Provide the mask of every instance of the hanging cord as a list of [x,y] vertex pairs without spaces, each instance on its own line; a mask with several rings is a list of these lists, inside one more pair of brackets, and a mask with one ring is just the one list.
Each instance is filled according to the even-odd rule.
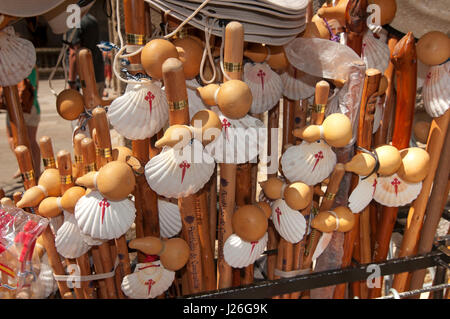
[[[214,82],[217,76],[216,71],[214,60],[212,56],[210,44],[210,39],[212,31],[213,25],[216,19],[214,18],[212,23],[210,25],[210,19],[207,19],[205,26],[205,45],[200,66],[200,72],[199,74],[201,79],[204,84],[209,84]],[[207,55],[212,68],[213,72],[212,78],[210,80],[206,80],[204,77],[204,69],[206,58]]]
[[[74,27],[69,35],[67,41],[64,41],[63,45],[60,51],[57,62],[49,76],[48,80],[50,91],[56,96],[58,95],[54,89],[53,90],[52,81],[54,76],[56,72],[57,68],[61,62],[62,60],[62,63],[64,71],[64,77],[65,81],[64,88],[66,88],[67,80],[67,69],[65,61],[66,56],[67,52],[66,52],[69,47],[70,46],[66,43],[71,43],[75,34],[76,30]],[[64,37],[65,39],[65,34]]]
[[[116,66],[119,59],[124,58],[128,58],[140,54],[144,47],[142,46],[137,50],[131,53],[127,54],[123,54],[127,47],[124,44],[120,28],[119,2],[119,0],[116,0],[116,6],[117,32],[119,37],[120,45],[120,50],[116,54],[113,60],[113,64],[112,68],[115,75],[120,81],[130,84],[140,84],[143,82],[128,79],[124,79],[117,70]],[[188,17],[172,32],[163,36],[163,39],[168,39],[170,38],[180,31],[182,27],[195,17],[202,8],[208,4],[212,0],[204,0],[200,6]]]
[[421,294],[422,293],[443,290],[447,288],[450,288],[450,284],[439,284],[441,285],[432,286],[414,290],[398,293],[395,289],[391,288],[389,291],[391,294],[383,297],[377,298],[375,299],[400,299],[405,297],[409,297],[415,295]]
[[326,18],[323,18],[324,21],[329,32],[331,36],[331,39],[329,40],[340,43],[340,36],[338,34],[334,34]]

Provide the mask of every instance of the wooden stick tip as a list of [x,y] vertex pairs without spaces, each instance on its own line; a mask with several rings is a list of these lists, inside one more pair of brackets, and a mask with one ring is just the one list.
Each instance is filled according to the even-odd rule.
[[183,69],[183,64],[179,59],[175,58],[169,58],[165,60],[162,66],[162,71],[163,73],[167,73],[184,72]]

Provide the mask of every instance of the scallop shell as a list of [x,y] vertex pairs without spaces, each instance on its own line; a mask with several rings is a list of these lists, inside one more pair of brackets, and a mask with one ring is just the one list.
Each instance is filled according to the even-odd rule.
[[383,118],[384,108],[384,102],[382,102],[382,99],[378,97],[377,100],[375,108],[374,118],[373,125],[373,129],[372,133],[375,134],[379,128],[381,124],[382,116]]
[[14,29],[10,26],[0,31],[0,86],[12,86],[17,84],[27,77],[31,72],[36,63],[36,51],[32,43],[15,35]]
[[368,69],[369,68],[374,68],[378,70],[382,73],[386,70],[389,64],[390,56],[390,52],[387,43],[383,42],[375,37],[373,33],[369,29],[363,37],[362,50],[361,56]]
[[135,299],[148,299],[157,297],[166,291],[172,284],[175,277],[175,272],[167,270],[161,265],[159,260],[149,263],[137,264],[134,272],[124,277],[121,286],[122,291],[129,297]]
[[64,216],[65,215],[61,214],[55,217],[50,218],[50,220],[49,224],[54,235],[56,235],[57,232],[64,222]]
[[301,181],[311,186],[321,182],[329,176],[333,170],[337,160],[336,155],[328,144],[327,144],[322,140],[311,143],[304,141],[299,145],[292,146],[287,149],[282,156],[281,163],[283,173],[287,179],[291,182]]
[[148,82],[140,84],[128,84],[125,93],[113,101],[109,107],[107,112],[110,122],[119,133],[127,138],[132,140],[143,139],[151,137],[162,129],[168,120],[168,105],[165,94],[160,87],[159,82],[154,83]]
[[263,237],[259,241],[253,242],[248,242],[243,240],[235,234],[229,236],[224,245],[223,251],[225,260],[227,264],[235,268],[242,268],[252,264],[258,259],[265,250],[268,238],[268,234],[266,232]]
[[376,174],[372,174],[371,176],[363,180],[364,177],[359,176],[359,182],[357,186],[353,191],[348,199],[349,203],[348,208],[354,213],[358,213],[362,211],[370,203],[374,196],[376,188],[378,182],[376,176]]
[[381,177],[377,178],[377,184],[374,196],[374,199],[379,203],[385,206],[392,207],[397,207],[406,205],[410,203],[417,198],[421,190],[422,186],[422,182],[416,183],[408,183],[402,180],[396,173],[391,176],[385,177]]
[[79,199],[75,207],[74,215],[82,232],[94,238],[110,240],[117,238],[126,233],[133,223],[135,218],[136,212],[134,205],[130,200],[126,199],[119,201],[113,201],[105,199],[98,191],[91,191],[89,194],[85,195]]
[[177,205],[170,202],[164,200],[158,199],[158,207],[159,217],[160,233],[161,237],[166,238],[170,238],[176,235],[180,232],[182,227],[182,223],[179,209]]
[[325,250],[329,244],[332,238],[333,234],[334,233],[322,233],[322,234],[317,245],[312,258],[313,261],[317,259]]
[[272,221],[276,229],[280,235],[282,237],[289,242],[294,244],[302,240],[304,235],[306,231],[306,220],[302,214],[298,211],[291,209],[286,203],[283,199],[278,199],[273,203],[272,208]]
[[424,103],[425,108],[428,114],[432,117],[438,117],[442,115],[449,109],[450,101],[450,62],[446,62],[445,64],[430,67],[427,77],[423,85],[423,91],[422,91]]
[[285,72],[281,74],[281,78],[283,85],[283,95],[292,100],[297,100],[306,99],[314,95],[315,90],[315,86],[319,79],[313,76],[306,73],[302,73],[302,75],[297,78],[296,73],[300,71],[294,68],[294,76],[290,76],[289,72]]
[[211,143],[209,143],[204,149],[214,158],[217,163],[241,164],[254,161],[260,153],[264,150],[266,143],[266,132],[264,129],[264,123],[257,118],[247,115],[239,119],[231,119],[225,116],[219,111],[215,111],[219,116],[220,120],[222,123],[222,134]]
[[56,280],[54,279],[53,272],[52,268],[49,266],[47,253],[42,256],[40,263],[40,271],[39,275],[36,280],[31,284],[31,288],[32,294],[33,299],[44,299],[56,292],[58,288]]
[[59,254],[66,258],[78,258],[89,250],[90,246],[86,243],[84,239],[81,235],[81,231],[79,227],[75,218],[74,214],[64,211],[64,222],[57,232],[55,238],[55,246]]
[[423,87],[423,85],[427,77],[427,75],[429,71],[430,66],[427,65],[421,62],[420,59],[417,59],[417,90],[418,90]]
[[161,153],[153,157],[145,166],[145,175],[148,183],[152,189],[160,195],[170,198],[176,198],[188,196],[195,193],[203,187],[208,182],[214,171],[215,166],[214,159],[205,152],[201,143],[194,138],[189,144],[182,148],[182,156],[180,151],[170,147],[164,147]]
[[283,90],[282,82],[280,76],[272,70],[270,66],[266,63],[245,63],[244,68],[243,79],[250,89],[253,97],[250,112],[252,113],[259,114],[269,110],[275,106],[282,96]]

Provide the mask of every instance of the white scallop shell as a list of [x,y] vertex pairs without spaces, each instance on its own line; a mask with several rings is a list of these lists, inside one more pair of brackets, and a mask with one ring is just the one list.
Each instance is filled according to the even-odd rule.
[[442,115],[449,109],[450,103],[450,62],[446,62],[445,64],[430,67],[427,77],[423,85],[423,91],[422,91],[424,103],[425,108],[428,114],[432,117],[438,117]]
[[378,96],[376,103],[374,116],[373,127],[372,133],[375,134],[379,128],[381,124],[381,121],[383,116],[384,110],[384,102],[381,102],[384,100],[379,97]]
[[267,231],[263,237],[259,240],[255,242],[248,242],[241,239],[238,235],[234,234],[228,237],[224,245],[223,251],[225,260],[227,264],[235,268],[242,268],[254,263],[261,255],[264,251],[266,247],[268,238]]
[[359,178],[359,182],[357,186],[353,191],[350,196],[348,200],[349,204],[348,206],[350,210],[354,213],[358,213],[362,211],[370,203],[374,196],[377,184],[377,179],[376,174],[372,174],[371,176],[363,180],[364,177],[360,176]]
[[[124,277],[122,281],[121,288],[125,295],[134,299],[148,299],[157,297],[166,291],[172,284],[175,277],[175,272],[165,269],[160,263],[160,261],[153,261],[155,262],[137,264],[134,272]],[[151,287],[149,284],[151,280]]]
[[36,63],[36,51],[33,45],[30,41],[18,37],[15,33],[13,27],[9,26],[0,31],[0,86],[12,86],[17,84],[27,77],[30,74]]
[[158,207],[159,219],[160,233],[161,237],[166,238],[170,238],[176,235],[181,231],[182,225],[181,217],[178,205],[172,203],[164,200],[158,199]]
[[306,231],[306,220],[302,214],[298,211],[291,209],[283,199],[279,199],[272,203],[272,214],[271,218],[275,228],[282,237],[289,242],[294,244],[302,240],[304,235]]
[[132,140],[149,138],[161,130],[168,121],[168,105],[165,94],[160,87],[160,83],[143,82],[142,84],[128,84],[125,93],[113,101],[109,107],[107,112],[110,122],[119,133],[127,138]]
[[264,123],[260,120],[254,117],[247,115],[239,119],[230,119],[226,117],[220,111],[216,111],[222,123],[222,134],[212,142],[205,146],[205,150],[214,158],[217,163],[241,164],[254,161],[257,157],[265,148],[267,137],[266,131],[264,128]]
[[368,30],[363,37],[362,48],[361,56],[367,67],[368,68],[374,68],[378,70],[383,74],[387,68],[389,64],[390,57],[390,53],[388,45],[384,42],[376,38],[372,32]]
[[299,145],[292,146],[287,149],[282,156],[281,161],[282,170],[285,177],[291,182],[301,181],[311,186],[321,182],[329,176],[333,170],[337,160],[336,155],[328,144],[322,140],[318,140],[318,141],[311,143],[304,141]]
[[104,243],[107,240],[97,239],[99,238],[94,238],[88,235],[81,232],[80,234],[84,241],[90,246],[98,246]]
[[127,232],[133,223],[135,218],[136,212],[135,207],[131,201],[127,199],[116,201],[107,200],[97,191],[91,191],[90,193],[81,197],[76,204],[74,214],[78,224],[82,232],[92,237],[100,239],[113,239],[118,238]]
[[62,225],[64,221],[64,216],[65,215],[61,214],[55,217],[50,218],[50,220],[49,224],[52,231],[55,236],[58,230]]
[[31,284],[31,288],[32,294],[33,299],[44,299],[57,291],[58,287],[55,279],[54,278],[52,268],[49,266],[47,253],[42,256],[40,263],[40,271],[39,275],[36,280]]
[[427,77],[427,75],[429,71],[430,66],[427,65],[423,63],[418,59],[417,60],[417,90],[423,87],[423,85]]
[[66,258],[78,258],[89,250],[90,246],[86,243],[82,235],[79,227],[75,218],[74,214],[64,211],[64,222],[57,232],[55,238],[55,246],[59,254]]
[[195,193],[203,187],[208,182],[214,171],[215,166],[214,159],[205,152],[201,143],[193,138],[192,141],[182,148],[182,155],[180,150],[169,147],[164,147],[160,154],[153,157],[145,166],[145,175],[148,183],[152,189],[160,195],[170,198],[174,198],[185,197]]
[[332,238],[333,234],[332,232],[328,233],[322,233],[322,234],[317,245],[312,258],[313,261],[317,259],[325,250],[329,244]]
[[320,79],[306,73],[301,72],[294,68],[293,76],[287,71],[281,74],[281,78],[283,85],[283,95],[289,99],[294,100],[299,100],[306,99],[314,95],[315,91],[315,85]]
[[201,86],[200,85],[195,78],[190,80],[186,80],[186,86],[188,98],[189,110],[190,119],[192,120],[192,118],[197,112],[201,110],[208,109],[201,98],[196,88]]
[[250,112],[256,114],[264,113],[274,107],[278,102],[282,96],[283,88],[282,82],[280,76],[272,70],[270,66],[266,63],[245,63],[244,68],[243,79],[250,89],[253,97]]
[[397,207],[406,205],[410,203],[417,198],[421,190],[422,186],[422,182],[416,183],[408,183],[402,180],[396,173],[391,176],[385,177],[377,177],[377,184],[374,196],[374,199],[379,203],[385,206],[392,207]]

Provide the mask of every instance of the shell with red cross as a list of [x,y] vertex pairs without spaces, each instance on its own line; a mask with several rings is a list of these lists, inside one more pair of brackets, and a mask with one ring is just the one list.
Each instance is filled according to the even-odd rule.
[[296,100],[305,99],[309,98],[314,95],[316,83],[320,81],[320,79],[299,70],[290,65],[287,70],[287,71],[281,74],[281,78],[283,86],[283,95],[292,100]]
[[90,245],[86,243],[79,227],[75,218],[74,214],[64,211],[64,221],[60,228],[57,230],[55,238],[55,245],[57,250],[59,254],[66,258],[78,258],[89,250]]
[[282,156],[281,161],[282,171],[285,177],[291,182],[300,181],[311,186],[321,182],[329,176],[333,170],[336,163],[336,155],[328,144],[321,140],[310,143],[304,141],[299,145],[292,146],[287,149]]
[[260,240],[249,242],[244,240],[237,235],[233,234],[227,238],[223,248],[224,258],[227,264],[235,268],[242,268],[252,264],[258,259],[265,250],[268,238],[268,233],[266,232]]
[[135,218],[136,212],[133,202],[127,198],[122,200],[117,201],[107,200],[99,191],[92,191],[80,198],[75,206],[74,215],[81,232],[94,238],[108,240],[118,238],[127,232],[133,223]]
[[283,88],[282,82],[280,77],[277,73],[273,71],[267,63],[245,63],[244,68],[243,79],[250,89],[253,97],[250,112],[252,113],[259,114],[269,110],[276,105],[282,96]]
[[440,65],[432,66],[430,67],[423,85],[423,93],[424,105],[427,112],[431,117],[438,117],[442,115],[449,109],[450,105],[450,61]]
[[385,206],[392,207],[397,207],[406,205],[410,203],[417,198],[421,190],[422,186],[422,182],[416,183],[408,183],[401,179],[396,173],[391,176],[385,177],[377,177],[377,185],[375,190],[374,199],[379,203]]
[[386,70],[389,64],[390,54],[389,48],[387,44],[379,39],[377,39],[372,31],[367,30],[363,37],[361,57],[368,68],[374,68],[378,70],[382,73]]
[[306,231],[306,220],[302,214],[299,211],[291,209],[287,204],[284,199],[279,199],[272,203],[272,214],[271,218],[275,228],[282,238],[291,243],[295,244],[302,240],[304,235]]
[[128,84],[125,93],[113,101],[109,107],[107,112],[110,122],[119,133],[127,138],[132,140],[143,139],[151,137],[161,130],[168,121],[168,105],[166,97],[159,82],[154,82],[146,81],[141,84]]
[[170,198],[176,198],[185,197],[195,193],[203,187],[208,182],[214,171],[215,164],[214,159],[205,152],[202,143],[193,138],[189,143],[182,148],[178,149],[165,146],[161,153],[151,158],[145,167],[145,176],[148,183],[152,189],[160,195]]
[[175,272],[165,269],[159,260],[148,263],[138,263],[133,273],[124,277],[122,281],[121,288],[125,295],[134,299],[149,299],[157,297],[166,291],[172,284],[175,277]]

